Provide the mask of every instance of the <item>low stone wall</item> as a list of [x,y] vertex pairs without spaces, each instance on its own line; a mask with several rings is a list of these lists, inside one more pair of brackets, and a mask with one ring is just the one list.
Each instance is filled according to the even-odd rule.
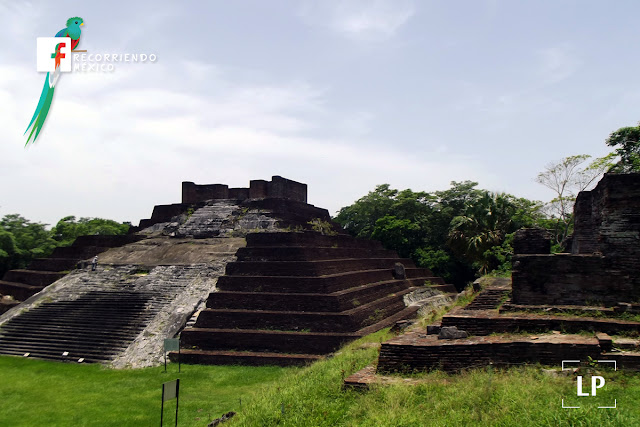
[[596,338],[590,338],[579,336],[558,336],[554,335],[540,336],[535,339],[531,337],[473,337],[468,339],[446,340],[438,340],[437,336],[414,333],[409,333],[382,344],[376,372],[383,373],[419,371],[434,369],[442,369],[446,371],[455,371],[468,368],[483,367],[488,365],[501,366],[538,362],[547,365],[560,365],[563,360],[585,360],[589,357],[596,358],[602,351]]
[[459,329],[467,331],[471,335],[485,336],[494,333],[502,333],[526,331],[531,332],[553,330],[575,333],[582,331],[594,331],[615,334],[625,331],[629,332],[640,331],[640,323],[609,319],[600,319],[581,317],[535,315],[523,316],[512,316],[482,313],[477,312],[470,315],[465,315],[458,313],[445,315],[442,320],[442,326],[455,326]]
[[618,301],[630,302],[636,299],[634,287],[627,275],[620,271],[610,258],[597,255],[584,255],[557,254],[553,255],[514,255],[513,260],[513,293],[512,300],[514,304],[557,305],[571,304],[578,305],[596,304],[615,305]]
[[182,204],[191,204],[203,202],[208,200],[233,199],[240,201],[252,199],[277,198],[298,201],[303,203],[307,203],[307,185],[278,176],[273,176],[271,181],[259,180],[250,181],[250,188],[230,188],[224,184],[210,184],[200,185],[185,180],[182,184]]
[[[513,276],[513,302],[517,304],[543,304],[556,305],[573,304],[578,305],[597,304],[614,305],[618,302],[640,302],[640,200],[640,173],[620,174],[607,173],[592,191],[579,192],[574,209],[575,226],[569,254],[548,255],[546,238],[540,230],[519,230],[514,241]],[[540,255],[530,255],[536,252]]]

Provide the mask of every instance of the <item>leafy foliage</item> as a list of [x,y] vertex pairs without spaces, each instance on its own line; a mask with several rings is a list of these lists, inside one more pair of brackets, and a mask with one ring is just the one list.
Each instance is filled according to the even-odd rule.
[[550,163],[545,167],[545,171],[538,174],[535,181],[554,191],[554,198],[544,206],[549,219],[543,226],[553,231],[555,245],[562,247],[573,229],[573,208],[578,193],[588,189],[593,186],[603,173],[613,166],[611,155],[596,159],[585,166],[585,162],[590,159],[590,155],[582,154],[563,158],[558,163]]
[[311,226],[311,229],[324,235],[328,235],[330,236],[339,234],[333,228],[331,224],[327,221],[323,220],[319,218],[316,218],[306,223]]
[[81,218],[77,221],[75,216],[68,216],[61,219],[51,231],[52,236],[59,244],[59,246],[69,246],[78,236],[85,235],[119,235],[128,233],[129,225],[125,223],[119,223],[112,220],[97,218]]
[[393,189],[387,184],[381,185],[351,205],[341,209],[335,219],[350,233],[355,236],[380,240],[386,248],[397,251],[400,256],[412,258],[416,264],[425,267],[461,288],[478,273],[499,267],[499,263],[505,263],[505,269],[510,267],[509,244],[500,252],[492,251],[492,247],[504,245],[508,235],[523,226],[531,226],[540,215],[538,203],[505,194],[497,194],[475,188],[477,183],[469,181],[451,183],[451,189],[432,193],[416,192],[409,189],[400,191]]
[[613,132],[606,141],[606,144],[612,147],[616,147],[615,154],[620,157],[620,161],[610,170],[613,172],[640,172],[640,122],[636,127],[623,127]]
[[69,246],[79,235],[111,235],[124,234],[128,232],[129,225],[109,220],[97,218],[82,218],[78,220],[73,216],[66,217],[60,220],[52,230],[47,230],[46,224],[32,222],[17,214],[9,214],[0,219],[0,277],[9,269],[24,268],[35,258],[48,257],[57,246]]

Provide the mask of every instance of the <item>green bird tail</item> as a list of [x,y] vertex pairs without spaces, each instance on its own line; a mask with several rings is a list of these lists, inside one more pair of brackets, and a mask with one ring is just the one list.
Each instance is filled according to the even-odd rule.
[[49,72],[47,74],[40,99],[33,116],[24,134],[26,134],[33,125],[33,127],[25,144],[25,148],[28,145],[33,135],[33,139],[32,143],[35,143],[36,139],[42,128],[46,119],[52,100],[55,88],[49,85]]

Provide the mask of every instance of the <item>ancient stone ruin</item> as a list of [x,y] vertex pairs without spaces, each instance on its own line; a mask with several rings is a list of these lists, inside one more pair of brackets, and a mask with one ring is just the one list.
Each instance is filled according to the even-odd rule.
[[[436,369],[451,371],[490,365],[501,366],[539,362],[543,364],[560,366],[562,360],[615,360],[621,369],[640,369],[640,322],[629,320],[629,316],[640,314],[640,173],[630,174],[606,174],[593,190],[579,193],[574,210],[575,230],[571,240],[569,253],[550,254],[550,238],[544,229],[520,229],[515,236],[512,279],[486,279],[475,299],[467,306],[454,308],[437,323],[425,329],[416,329],[382,344],[377,368],[369,367],[345,379],[345,385],[359,387],[380,381],[380,376],[391,372]],[[440,328],[455,327],[457,331],[465,331],[456,339],[443,339]]]
[[[161,363],[163,338],[181,335],[183,362],[299,365],[320,359],[344,343],[415,315],[425,301],[443,304],[455,295],[455,288],[430,272],[382,248],[379,242],[348,237],[338,224],[332,223],[328,211],[307,203],[307,185],[276,176],[271,181],[254,180],[248,188],[231,188],[221,184],[205,185],[183,182],[181,203],[155,206],[150,219],[144,219],[125,236],[83,236],[70,247],[57,249],[51,258],[35,260],[28,270],[9,271],[0,284],[3,293],[14,296],[17,305],[0,317],[0,354],[80,362],[102,362],[117,367],[140,367]],[[98,254],[100,262],[96,271],[87,266],[87,260]]]
[[602,304],[610,307],[622,303],[638,303],[640,299],[640,174],[607,174],[593,190],[581,192],[577,198],[574,211],[575,227],[569,253],[551,255],[549,249],[549,238],[539,231],[536,235],[524,230],[516,234],[515,253],[513,261],[513,303],[533,305],[587,305]]

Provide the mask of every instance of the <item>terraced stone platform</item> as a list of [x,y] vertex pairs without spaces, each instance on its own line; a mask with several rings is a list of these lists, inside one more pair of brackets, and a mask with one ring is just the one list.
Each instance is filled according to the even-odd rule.
[[532,336],[493,336],[471,337],[467,339],[439,340],[437,335],[429,335],[415,332],[400,336],[382,344],[379,357],[377,371],[383,373],[402,371],[441,369],[445,371],[454,371],[476,367],[483,367],[488,365],[501,366],[539,362],[546,365],[561,365],[562,360],[588,360],[588,357],[596,358],[603,352],[596,337],[586,337],[578,335],[557,335],[553,334]]
[[[216,276],[220,274],[221,266],[217,269],[211,265],[157,266],[144,271],[138,266],[108,266],[100,265],[97,271],[77,270],[50,287],[30,304],[29,299],[22,308],[23,312],[10,317],[6,316],[0,317],[0,354],[24,356],[28,352],[28,357],[45,359],[92,362],[110,362],[119,358],[128,359],[127,351],[139,345],[137,339],[141,338],[149,348],[149,352],[157,359],[161,357],[161,343],[163,338],[170,336],[182,327],[199,301],[214,287]],[[160,317],[166,318],[165,330],[154,331],[146,329],[150,323]],[[189,308],[187,312],[180,312],[186,297]]]
[[[459,339],[439,339],[437,334],[429,335],[423,330],[415,330],[383,343],[380,352],[376,373],[381,374],[439,369],[451,372],[490,365],[506,366],[536,362],[558,367],[562,360],[586,360],[590,357],[618,361],[621,368],[634,370],[640,368],[640,354],[638,350],[638,339],[623,338],[616,336],[612,338],[606,334],[617,334],[640,335],[640,323],[609,317],[568,316],[563,314],[546,314],[503,311],[499,309],[510,290],[508,279],[490,279],[488,284],[467,307],[456,307],[443,317],[438,327],[453,326],[468,333],[470,337]],[[363,387],[376,381],[369,370],[357,374],[345,381],[346,386]],[[588,331],[592,333],[592,338],[583,334]]]
[[11,297],[0,299],[4,302],[0,306],[0,314],[19,304],[33,295],[39,292],[47,286],[63,277],[81,261],[99,254],[111,248],[121,246],[139,240],[143,237],[132,234],[127,235],[109,236],[79,236],[70,247],[57,247],[50,257],[34,259],[26,269],[11,270],[5,273],[0,283],[0,296]]
[[[418,309],[417,305],[408,307],[403,302],[404,296],[423,286],[426,281],[433,283],[432,287],[445,293],[456,293],[455,288],[432,274],[428,269],[416,268],[411,260],[398,258],[394,252],[383,249],[379,242],[355,239],[345,235],[328,236],[313,232],[298,233],[257,233],[247,235],[247,246],[238,250],[237,261],[227,264],[225,275],[218,280],[217,292],[211,293],[207,301],[207,308],[200,313],[194,327],[185,329],[181,334],[182,360],[193,363],[226,364],[230,363],[255,365],[264,364],[288,365],[309,363],[336,350],[345,343],[414,315]],[[405,268],[405,277],[394,277],[394,265],[401,262]]]

